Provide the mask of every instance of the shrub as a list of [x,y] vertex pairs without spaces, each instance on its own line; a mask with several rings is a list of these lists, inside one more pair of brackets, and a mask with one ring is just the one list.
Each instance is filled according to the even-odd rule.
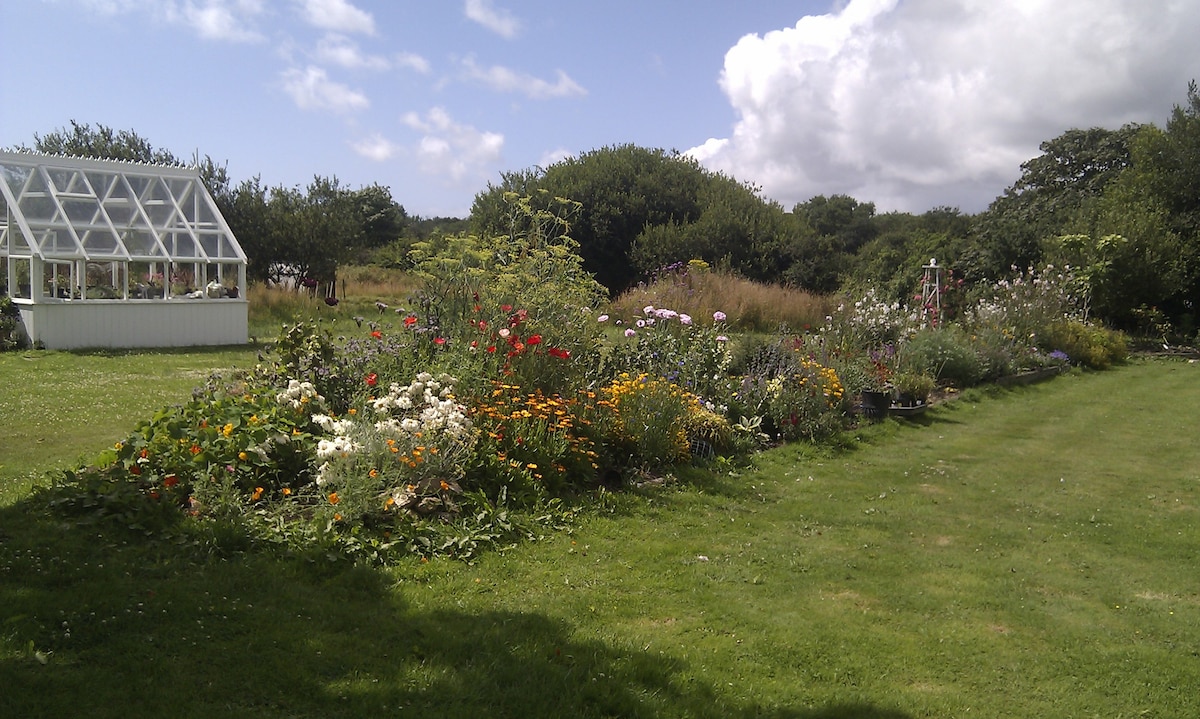
[[1044,350],[1062,352],[1068,356],[1072,362],[1095,369],[1107,369],[1114,363],[1123,361],[1129,356],[1125,337],[1122,333],[1079,321],[1065,320],[1051,325],[1044,334],[1042,343]]
[[719,319],[701,324],[688,315],[667,309],[646,306],[630,328],[625,329],[625,337],[611,349],[604,363],[604,377],[614,378],[624,374],[646,373],[666,380],[715,403],[722,403],[727,387],[726,380],[730,357],[724,332],[724,315],[718,311],[715,315]]
[[24,345],[24,338],[20,322],[19,310],[8,295],[0,295],[0,351],[9,351],[19,349]]
[[971,338],[963,329],[956,325],[947,325],[935,328],[926,328],[918,331],[906,345],[903,353],[905,366],[912,370],[930,374],[940,381],[948,382],[960,387],[972,386],[980,382],[986,372],[983,363],[972,347]]
[[569,489],[578,489],[593,485],[601,471],[599,447],[595,437],[602,431],[594,426],[602,409],[594,393],[582,390],[573,396],[548,395],[536,389],[527,392],[519,385],[495,381],[491,395],[473,406],[471,415],[480,431],[480,442],[476,454],[476,473],[472,473],[472,483],[495,497],[502,487],[512,497],[532,492],[539,496],[553,495]]
[[609,443],[613,448],[614,458],[628,469],[642,471],[668,467],[690,459],[690,444],[688,434],[689,415],[704,409],[697,398],[669,381],[643,373],[636,376],[623,374],[602,388],[598,395],[607,401],[613,412],[609,433]]

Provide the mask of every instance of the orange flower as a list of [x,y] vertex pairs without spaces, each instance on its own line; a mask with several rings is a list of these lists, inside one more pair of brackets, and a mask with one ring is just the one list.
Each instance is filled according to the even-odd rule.
[[337,493],[333,492],[328,496],[328,500],[332,505],[336,505],[339,503],[340,499]]
[[289,496],[292,494],[292,490],[286,487],[281,490],[283,496]]
[[172,474],[166,476],[163,481],[163,485],[169,488],[175,486],[178,482],[176,475]]
[[198,454],[203,450],[198,445],[194,444],[190,447],[190,452],[194,455]]
[[251,499],[253,501],[258,501],[262,496],[264,492],[264,488],[260,486],[255,488],[252,494]]
[[378,476],[378,472],[375,468],[371,468],[368,474],[368,476],[373,479],[377,477]]

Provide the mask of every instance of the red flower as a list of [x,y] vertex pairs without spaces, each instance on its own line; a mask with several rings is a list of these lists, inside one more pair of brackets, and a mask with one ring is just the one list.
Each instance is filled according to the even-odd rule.
[[382,339],[382,332],[378,330],[375,330],[371,332],[371,336],[376,339]]
[[405,327],[412,327],[417,321],[417,317],[414,315],[409,315],[404,319],[404,323]]
[[492,345],[488,347],[487,346],[486,351],[490,353],[495,353],[497,349],[495,345]]
[[501,306],[501,310],[504,312],[508,312],[512,310],[512,305],[506,304],[502,305]]
[[526,343],[531,346],[536,345],[541,343],[542,338],[539,334],[535,334],[527,337]]
[[570,355],[569,351],[564,349],[555,347],[552,347],[547,350],[550,355],[560,359],[569,359]]
[[378,379],[376,373],[370,373],[365,379],[366,385],[373,387],[377,385]]
[[166,476],[163,481],[163,485],[169,488],[175,486],[178,482],[176,475],[172,474]]
[[443,345],[446,343],[446,339],[443,337],[438,337],[433,340],[433,342],[437,345]]
[[134,475],[139,475],[143,472],[140,466],[135,464],[130,467],[130,473]]

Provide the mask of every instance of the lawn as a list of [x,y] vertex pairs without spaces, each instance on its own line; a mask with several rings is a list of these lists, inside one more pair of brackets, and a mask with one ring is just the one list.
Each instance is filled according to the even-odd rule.
[[[1200,717],[1200,411],[1200,363],[1135,361],[1104,373],[1074,373],[1032,387],[972,392],[913,421],[890,420],[859,430],[852,449],[834,453],[793,444],[761,454],[753,469],[695,474],[687,484],[639,490],[605,500],[573,529],[466,563],[438,559],[379,569],[275,557],[231,540],[223,554],[204,554],[191,545],[62,522],[10,487],[0,519],[0,716],[496,717],[791,717],[807,719],[958,717]],[[61,423],[53,449],[42,442],[46,465],[68,463],[86,449],[103,447],[131,422],[125,414],[104,423],[108,433]],[[18,394],[23,407],[41,406],[76,380],[44,371],[37,386]],[[119,390],[118,372],[101,384],[113,388],[108,407],[127,407],[156,376],[152,370]],[[250,358],[217,354],[197,363],[227,366]],[[0,463],[22,466],[6,446]]]
[[89,459],[99,450],[126,436],[138,420],[147,419],[159,408],[189,399],[192,390],[217,368],[251,368],[257,359],[256,347],[138,351],[51,352],[35,351],[0,353],[0,475],[0,507],[18,499],[51,468],[66,468],[81,458]]

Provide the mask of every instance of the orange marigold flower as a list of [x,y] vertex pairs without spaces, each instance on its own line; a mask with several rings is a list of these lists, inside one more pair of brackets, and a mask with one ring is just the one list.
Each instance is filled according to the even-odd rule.
[[378,471],[374,468],[373,468],[369,470],[368,475],[371,478],[376,478],[378,475]]
[[251,499],[253,501],[258,501],[262,496],[265,490],[260,486],[255,488],[252,494]]
[[328,497],[328,501],[333,505],[336,505],[341,501],[337,493],[333,491]]

